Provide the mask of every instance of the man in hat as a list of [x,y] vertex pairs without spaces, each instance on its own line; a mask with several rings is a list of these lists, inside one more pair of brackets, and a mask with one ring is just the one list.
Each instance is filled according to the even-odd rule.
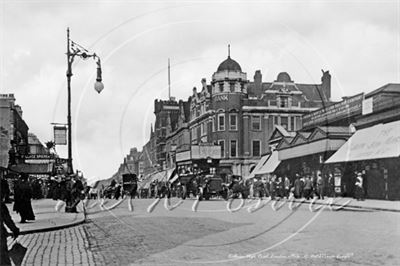
[[364,196],[363,181],[362,173],[360,172],[358,172],[356,177],[355,190],[355,198],[358,200],[364,200]]

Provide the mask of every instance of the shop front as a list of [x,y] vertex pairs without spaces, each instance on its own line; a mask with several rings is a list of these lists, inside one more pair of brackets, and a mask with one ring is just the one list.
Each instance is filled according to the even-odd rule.
[[390,123],[377,125],[357,131],[341,148],[325,162],[330,168],[334,168],[341,172],[342,176],[342,181],[346,186],[348,195],[353,197],[354,193],[355,175],[361,171],[363,178],[363,185],[366,198],[379,199],[400,200],[400,179],[398,175],[400,168],[400,121]]
[[[304,134],[304,132],[298,132],[295,138],[289,143],[283,142],[277,147],[279,164],[274,173],[280,176],[286,176],[293,182],[297,174],[303,177],[316,177],[319,173],[326,179],[328,179],[329,175],[334,174],[334,170],[323,163],[342,146],[351,135],[347,127],[317,127],[313,132]],[[337,184],[340,188],[341,184],[337,183]]]
[[267,155],[267,159],[265,161],[259,168],[254,170],[253,173],[254,173],[254,177],[260,177],[264,178],[265,177],[267,178],[277,169],[281,162],[279,159],[278,154],[278,150],[277,152],[276,150],[271,153]]

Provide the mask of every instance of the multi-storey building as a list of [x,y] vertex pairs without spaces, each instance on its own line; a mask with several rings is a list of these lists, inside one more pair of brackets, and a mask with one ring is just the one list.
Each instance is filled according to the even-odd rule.
[[[263,82],[261,72],[256,70],[253,81],[249,81],[246,74],[235,60],[229,56],[218,67],[212,78],[211,83],[207,84],[206,79],[202,78],[202,89],[198,92],[195,87],[187,102],[183,101],[173,103],[176,113],[168,112],[170,116],[163,116],[157,103],[162,103],[162,101],[156,101],[156,121],[166,121],[165,128],[170,130],[163,131],[156,138],[161,137],[158,142],[163,148],[157,149],[158,157],[157,163],[162,165],[162,160],[168,161],[168,165],[173,167],[174,155],[177,150],[188,149],[191,145],[214,144],[221,145],[221,155],[220,166],[235,174],[248,175],[252,166],[259,160],[262,154],[269,152],[268,140],[273,130],[275,125],[280,125],[288,131],[296,131],[302,127],[302,116],[325,105],[329,105],[331,92],[330,81],[331,77],[328,71],[324,72],[320,84],[305,84],[295,83],[286,72],[279,73],[275,81],[271,82]],[[163,123],[160,130],[164,128]]]
[[15,99],[14,94],[0,94],[0,128],[3,134],[7,135],[10,142],[9,159],[9,164],[15,164],[21,161],[23,156],[29,153],[28,144],[28,127],[22,117],[23,112],[20,106],[15,104]]

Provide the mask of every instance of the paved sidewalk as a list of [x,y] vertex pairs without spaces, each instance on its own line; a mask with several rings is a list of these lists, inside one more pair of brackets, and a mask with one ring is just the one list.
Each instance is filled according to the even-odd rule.
[[[359,201],[353,198],[332,198],[325,197],[324,201],[320,199],[315,201],[315,205],[329,204],[331,198],[333,201],[332,205],[337,207],[342,206],[359,209],[372,210],[387,211],[396,212],[400,212],[400,201],[379,200],[371,199],[366,199],[363,201]],[[304,203],[308,203],[312,202],[312,200],[305,200]],[[296,201],[300,201],[298,198]]]
[[[23,266],[28,266],[32,265],[39,266],[58,265],[56,266],[67,265],[96,265],[93,254],[83,225],[79,225],[61,230],[56,230],[48,232],[44,232],[19,236],[17,240],[21,245],[27,248],[27,250],[22,263]],[[10,237],[8,240],[8,246],[10,249],[14,242]]]
[[35,221],[29,221],[25,224],[20,223],[20,215],[13,211],[13,203],[7,205],[9,211],[15,224],[21,230],[21,235],[56,230],[65,228],[77,225],[83,223],[85,220],[85,216],[83,212],[82,203],[79,204],[77,208],[79,213],[65,213],[64,208],[62,208],[59,213],[55,210],[55,206],[58,202],[51,199],[41,199],[39,200],[32,200],[32,205],[35,216]]

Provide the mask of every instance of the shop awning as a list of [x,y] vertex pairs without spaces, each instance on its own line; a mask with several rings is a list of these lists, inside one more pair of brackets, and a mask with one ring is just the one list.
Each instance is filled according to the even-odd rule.
[[251,171],[250,175],[245,178],[246,179],[253,178],[255,176],[255,172],[259,170],[264,164],[268,159],[270,156],[270,154],[266,154],[268,155],[264,155],[257,164],[254,168],[252,172]]
[[281,161],[290,159],[309,155],[323,152],[332,151],[337,151],[347,141],[343,139],[331,139],[325,138],[327,139],[321,139],[310,143],[306,143],[292,147],[279,150],[279,156],[278,156]]
[[169,184],[170,182],[171,184],[175,182],[179,177],[179,176],[176,172],[175,175],[169,180]]
[[141,187],[146,188],[150,187],[150,183],[156,180],[161,181],[166,181],[170,179],[174,171],[174,169],[166,169],[168,170],[161,171],[151,174],[150,175],[146,180],[142,182]]
[[279,166],[280,162],[279,158],[278,157],[278,151],[273,151],[266,162],[262,165],[260,169],[259,169],[253,174],[258,175],[266,174],[274,172],[277,167]]
[[382,124],[367,128],[357,131],[341,148],[328,159],[325,163],[332,163],[378,159],[398,157],[400,156],[400,121],[390,123]]
[[11,166],[9,168],[11,171],[19,173],[34,174],[49,174],[49,175],[53,173],[53,163],[39,164],[28,164],[22,163],[24,164],[19,164]]

